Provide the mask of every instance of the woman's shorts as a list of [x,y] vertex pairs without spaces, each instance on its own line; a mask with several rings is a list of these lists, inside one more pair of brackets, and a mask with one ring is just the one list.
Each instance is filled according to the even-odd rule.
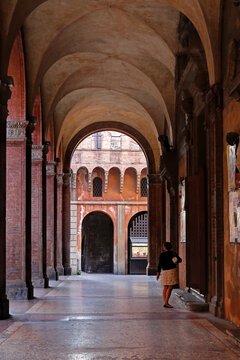
[[178,284],[178,273],[177,268],[173,268],[175,269],[165,270],[162,271],[161,282],[162,285],[173,285]]

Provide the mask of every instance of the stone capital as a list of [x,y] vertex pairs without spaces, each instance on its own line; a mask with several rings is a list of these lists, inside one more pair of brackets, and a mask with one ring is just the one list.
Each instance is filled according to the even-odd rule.
[[156,174],[148,174],[148,183],[151,184],[160,184],[162,183],[162,179],[160,174],[158,173]]
[[22,141],[26,139],[26,129],[28,125],[28,121],[15,121],[7,120],[6,129],[6,134],[7,140],[11,140]]
[[55,170],[56,162],[54,161],[46,161],[46,174],[47,176],[51,176],[55,175]]
[[42,161],[43,159],[42,157],[43,153],[42,155],[43,146],[41,145],[32,145],[32,161],[36,162],[37,161]]
[[70,183],[71,173],[64,173],[63,176],[63,185],[67,187],[68,185],[69,187]]
[[221,110],[223,105],[222,87],[221,86],[221,85],[217,83],[210,87],[210,88],[207,93],[205,99],[206,107],[207,105],[208,116],[213,117],[211,116],[215,117],[216,111]]

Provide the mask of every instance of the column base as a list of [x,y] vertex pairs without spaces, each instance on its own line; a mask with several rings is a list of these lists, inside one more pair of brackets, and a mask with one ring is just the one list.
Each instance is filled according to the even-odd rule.
[[209,312],[213,314],[213,315],[218,317],[223,318],[224,316],[223,304],[222,301],[218,301],[217,296],[213,296],[215,297],[212,297],[210,302],[209,303]]
[[49,279],[46,275],[44,278],[44,288],[49,288]]
[[45,280],[44,278],[36,277],[37,278],[32,278],[32,282],[34,287],[37,288],[44,288],[45,286]]
[[146,269],[146,275],[148,276],[152,276],[157,274],[157,268],[153,267],[148,265]]
[[66,266],[65,268],[64,266],[64,275],[71,275],[71,267]]
[[56,280],[57,275],[56,274],[56,270],[52,267],[47,267],[47,276],[49,280]]
[[9,302],[6,295],[3,295],[1,299],[0,297],[0,320],[2,320],[6,319],[10,317],[9,312]]
[[56,270],[57,270],[59,276],[65,275],[64,274],[64,270],[63,266],[57,266]]
[[12,285],[7,285],[7,286],[6,290],[8,299],[17,300],[29,300],[33,299],[33,288],[32,284],[29,284],[28,286],[25,284],[10,284]]

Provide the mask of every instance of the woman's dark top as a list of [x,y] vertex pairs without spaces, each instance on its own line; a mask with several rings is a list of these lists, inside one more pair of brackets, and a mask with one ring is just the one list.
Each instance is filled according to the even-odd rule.
[[166,270],[168,270],[176,268],[176,265],[172,260],[173,257],[177,257],[178,261],[177,263],[181,263],[182,261],[182,260],[174,251],[170,250],[169,251],[165,251],[161,253],[159,257],[158,271],[160,274],[161,270],[161,269]]

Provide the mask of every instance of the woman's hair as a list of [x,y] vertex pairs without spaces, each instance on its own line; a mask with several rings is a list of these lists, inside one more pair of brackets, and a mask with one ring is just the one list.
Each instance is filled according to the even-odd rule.
[[167,250],[171,250],[172,248],[172,246],[170,242],[166,242],[165,241],[164,246]]

